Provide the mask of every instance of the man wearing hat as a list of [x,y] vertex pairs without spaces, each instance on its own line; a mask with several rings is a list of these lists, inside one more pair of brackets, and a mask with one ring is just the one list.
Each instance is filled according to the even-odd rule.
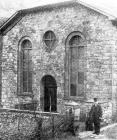
[[95,134],[99,135],[100,131],[100,124],[102,116],[102,109],[98,102],[97,98],[94,98],[94,104],[92,105],[90,113],[91,113],[92,121],[94,125],[94,134]]

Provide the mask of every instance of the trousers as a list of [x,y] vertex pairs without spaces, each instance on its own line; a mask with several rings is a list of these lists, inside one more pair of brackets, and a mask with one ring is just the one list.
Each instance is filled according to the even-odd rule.
[[100,132],[100,120],[98,119],[94,119],[93,124],[94,122],[94,130],[96,134],[99,134]]

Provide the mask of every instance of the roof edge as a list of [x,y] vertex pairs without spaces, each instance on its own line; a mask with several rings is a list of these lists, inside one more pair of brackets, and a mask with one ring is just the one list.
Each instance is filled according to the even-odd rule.
[[26,12],[36,10],[34,9],[40,10],[40,11],[48,8],[49,9],[55,7],[55,8],[63,5],[63,6],[67,4],[75,4],[76,3],[86,7],[95,11],[96,11],[101,14],[107,16],[110,20],[113,19],[117,18],[116,16],[115,18],[115,16],[108,13],[96,7],[84,2],[80,0],[69,0],[67,1],[56,3],[43,5],[30,8],[22,9],[22,12],[25,13]]
[[113,15],[109,14],[109,13],[102,10],[96,7],[84,2],[80,0],[72,0],[74,1],[89,8],[100,13],[101,14],[102,14],[108,17],[110,19],[108,20],[115,19],[117,18],[117,17],[116,17]]
[[22,10],[18,10],[20,11],[17,11],[9,18],[0,26],[0,34],[5,34],[3,32],[5,31],[8,26],[12,24],[12,21],[13,23],[15,19],[20,15],[22,15]]
[[58,8],[60,6],[66,6],[72,4],[79,4],[86,7],[87,8],[91,9],[109,18],[109,20],[113,20],[117,18],[116,17],[110,14],[106,13],[106,12],[94,7],[89,4],[83,2],[79,0],[69,0],[67,1],[56,3],[44,5],[39,6],[31,8],[24,9],[17,11],[9,18],[7,19],[9,20],[5,20],[7,21],[3,23],[0,27],[0,33],[4,32],[8,26],[12,24],[13,21],[14,23],[14,20],[18,18],[18,16],[22,17],[26,14],[30,12],[33,12],[47,10],[52,10],[54,8]]
[[0,29],[4,27],[9,21],[17,15],[19,11],[18,11],[14,13],[11,17],[7,19],[5,23],[0,26]]

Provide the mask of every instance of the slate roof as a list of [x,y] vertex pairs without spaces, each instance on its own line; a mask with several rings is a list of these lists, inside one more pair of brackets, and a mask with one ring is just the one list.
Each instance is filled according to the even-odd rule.
[[69,0],[71,1],[67,1],[54,4],[45,5],[32,8],[24,9],[18,11],[14,14],[7,20],[6,21],[5,23],[0,26],[0,33],[4,35],[6,31],[7,32],[10,29],[8,29],[12,24],[12,27],[15,26],[16,23],[20,21],[19,20],[27,14],[39,12],[46,11],[50,11],[63,7],[67,7],[79,5],[79,4],[83,6],[93,10],[109,18],[110,19],[115,19],[115,17],[105,12],[94,7],[90,5],[80,1],[81,0]]

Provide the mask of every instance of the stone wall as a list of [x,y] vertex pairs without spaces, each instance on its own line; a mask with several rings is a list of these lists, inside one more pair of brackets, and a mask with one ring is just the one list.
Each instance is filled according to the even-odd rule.
[[[64,114],[45,112],[23,110],[11,109],[2,109],[1,107],[0,112],[0,139],[3,140],[12,140],[16,139],[21,140],[29,140],[41,138],[42,140],[51,139],[53,138],[53,136],[57,138],[61,138],[65,136],[64,134],[69,135],[68,130],[69,125],[70,123],[71,125],[70,120],[69,112],[65,111]],[[108,113],[107,108],[110,108],[111,111],[111,103],[103,103],[101,105],[104,111],[103,113],[106,112],[104,116],[103,114],[103,120],[102,125],[108,125],[110,122],[111,124],[111,113],[113,112],[109,112]],[[79,131],[84,131],[85,129],[85,123],[82,124],[82,116],[79,117],[80,120],[75,121],[75,127],[77,123],[78,126],[79,124]],[[85,111],[83,110],[87,108],[85,108],[81,111],[84,111],[84,113],[88,112],[85,110]],[[81,116],[83,112],[80,113]],[[83,107],[84,106],[80,107],[83,108]]]
[[[116,41],[113,42],[114,46],[112,48],[112,91],[113,91],[112,95],[113,109],[113,119],[116,120],[117,108],[117,40],[116,36],[113,36],[113,39]],[[117,25],[115,24],[113,24],[115,28],[117,28]],[[114,22],[116,23],[116,19]],[[113,21],[111,22],[113,23]]]
[[[53,124],[55,127],[58,122],[58,124],[62,123],[62,119],[63,121],[65,117],[60,115],[56,113],[45,113],[41,112],[27,111],[11,109],[0,109],[0,139],[5,140],[11,140],[15,139],[20,140],[29,140],[33,139],[33,140],[37,138],[47,139],[52,138],[53,134]],[[56,127],[54,129],[54,134],[55,134],[59,133],[59,129],[61,129]],[[64,120],[63,122],[65,122]]]
[[34,119],[34,114],[29,112],[23,112],[16,110],[1,109],[0,112],[0,138],[4,140],[9,139],[9,140],[15,138],[13,139],[18,139],[19,136],[19,139],[28,137],[30,138],[32,134],[32,138],[33,137],[35,132],[35,129],[37,124],[35,123],[37,123],[35,117]]
[[2,88],[2,52],[3,42],[3,38],[0,34],[0,99],[1,101]]
[[[112,101],[112,93],[116,92],[115,88],[112,88],[114,75],[112,75],[112,60],[116,57],[112,57],[114,50],[111,48],[116,48],[115,41],[116,43],[117,32],[116,28],[112,24],[110,20],[105,16],[81,5],[77,6],[61,7],[61,8],[48,11],[41,11],[36,13],[28,14],[19,21],[3,38],[3,42],[2,71],[2,102],[3,106],[11,107],[13,108],[17,103],[22,102],[30,102],[32,98],[28,97],[22,97],[17,96],[17,56],[18,46],[21,39],[28,36],[32,42],[33,48],[32,52],[33,66],[33,90],[34,98],[38,100],[40,110],[40,98],[41,94],[40,87],[40,83],[43,76],[48,74],[53,76],[57,83],[57,99],[59,111],[60,111],[64,105],[64,96],[67,92],[68,95],[68,87],[69,87],[68,83],[69,77],[68,79],[69,74],[66,74],[66,69],[68,69],[68,65],[64,67],[66,63],[65,58],[67,52],[65,51],[67,46],[65,46],[66,39],[68,35],[72,32],[77,31],[81,32],[84,36],[86,40],[86,67],[85,72],[86,74],[84,88],[85,86],[85,91],[86,99],[90,99],[94,97],[98,97],[100,101]],[[51,53],[45,52],[45,45],[43,41],[43,37],[44,33],[49,30],[51,30],[55,33],[57,40],[52,52]],[[64,87],[65,82],[68,84]]]

